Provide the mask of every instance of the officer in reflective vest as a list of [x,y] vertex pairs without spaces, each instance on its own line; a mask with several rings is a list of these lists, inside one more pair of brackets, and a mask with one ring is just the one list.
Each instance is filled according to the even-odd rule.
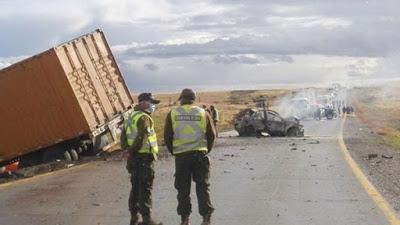
[[184,89],[179,98],[181,105],[171,110],[166,119],[164,134],[165,143],[168,149],[175,157],[175,187],[178,192],[178,205],[177,212],[181,217],[181,225],[189,225],[189,217],[191,213],[191,208],[190,193],[192,179],[196,184],[196,191],[199,207],[199,211],[203,218],[202,225],[207,225],[211,224],[211,215],[214,209],[210,199],[210,185],[209,181],[210,173],[210,163],[207,155],[212,149],[216,134],[215,129],[210,116],[204,109],[193,105],[196,98],[194,91],[190,89]]
[[[161,101],[153,99],[153,98],[151,93],[143,93],[138,96],[139,105],[135,106],[135,110],[125,122],[123,131],[121,137],[121,143],[124,149],[128,152],[127,169],[131,176],[131,181],[132,187],[129,198],[129,209],[131,213],[131,225],[136,225],[140,224],[145,225],[161,225],[162,223],[156,222],[152,217],[152,199],[151,195],[154,177],[154,162],[157,158],[158,150],[157,139],[154,127],[154,122],[151,116],[155,109],[155,106]],[[139,212],[144,220],[139,224]]]

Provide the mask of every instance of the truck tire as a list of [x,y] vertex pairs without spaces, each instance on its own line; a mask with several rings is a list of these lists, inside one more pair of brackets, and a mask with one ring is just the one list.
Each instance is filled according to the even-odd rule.
[[71,156],[71,158],[73,161],[77,161],[79,158],[79,156],[76,150],[74,149],[70,149],[69,152]]
[[71,162],[72,161],[72,157],[70,153],[68,152],[70,151],[64,151],[63,155],[66,162]]

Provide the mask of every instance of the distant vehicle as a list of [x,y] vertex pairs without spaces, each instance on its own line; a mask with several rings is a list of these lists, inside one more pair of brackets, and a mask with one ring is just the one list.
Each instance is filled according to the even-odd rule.
[[96,30],[95,32],[82,36],[0,70],[0,100],[1,104],[0,115],[0,167],[18,161],[23,166],[33,165],[62,158],[68,161],[77,160],[81,154],[94,153],[108,148],[118,143],[120,131],[124,120],[132,110],[133,101],[131,96],[109,46],[102,31]]
[[321,120],[323,116],[324,117],[328,120],[332,120],[335,117],[337,117],[337,111],[331,107],[324,107],[320,106],[318,107],[317,107],[314,113],[314,119],[316,119]]
[[326,108],[324,109],[324,113],[325,117],[329,120],[332,120],[336,115],[336,111],[334,109],[330,108]]
[[281,117],[277,112],[270,110],[265,110],[262,108],[258,108],[254,109],[248,109],[241,112],[235,122],[235,129],[239,134],[239,136],[253,136],[258,135],[262,132],[265,132],[272,136],[280,136],[299,137],[304,136],[304,130],[298,119],[294,117],[286,118]]

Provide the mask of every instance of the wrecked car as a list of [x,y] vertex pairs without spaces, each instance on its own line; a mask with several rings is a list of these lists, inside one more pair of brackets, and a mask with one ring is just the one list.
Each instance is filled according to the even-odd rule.
[[304,136],[304,130],[298,119],[294,117],[284,118],[280,116],[277,112],[270,110],[265,110],[261,108],[254,109],[248,109],[244,110],[238,114],[237,118],[234,125],[236,130],[239,134],[239,136],[252,136],[261,135],[261,133],[267,133],[271,136],[278,136],[299,137]]

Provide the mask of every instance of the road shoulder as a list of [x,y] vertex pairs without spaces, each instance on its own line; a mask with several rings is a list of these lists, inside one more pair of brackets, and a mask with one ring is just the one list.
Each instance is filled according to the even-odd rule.
[[343,129],[345,143],[352,157],[360,167],[364,173],[377,189],[390,204],[399,216],[400,208],[400,175],[398,172],[400,169],[400,155],[398,151],[385,144],[380,136],[371,131],[368,127],[355,117],[348,117]]

